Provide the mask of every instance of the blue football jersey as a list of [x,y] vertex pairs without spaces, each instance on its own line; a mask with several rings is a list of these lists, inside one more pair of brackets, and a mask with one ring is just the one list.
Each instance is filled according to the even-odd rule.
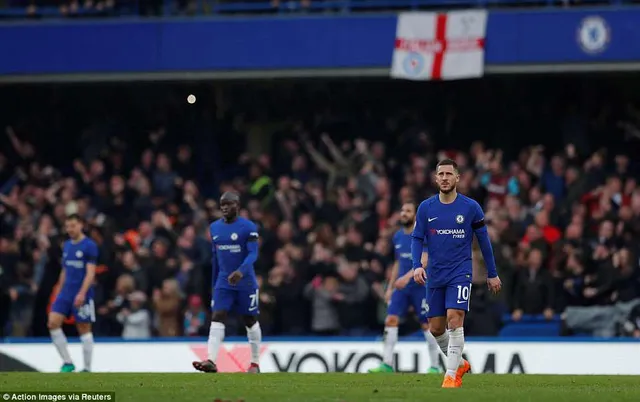
[[[404,229],[399,229],[394,235],[392,239],[396,261],[398,261],[398,274],[397,279],[403,276],[408,272],[413,270],[411,247],[412,238],[410,234],[405,233]],[[413,287],[417,287],[422,286],[415,282],[412,277],[406,288]],[[426,245],[425,250],[426,252]]]
[[441,203],[438,194],[422,202],[417,211],[416,222],[412,236],[423,240],[426,244],[428,253],[427,276],[429,283],[429,287],[440,287],[457,283],[470,282],[472,278],[472,246],[474,225],[483,221],[484,215],[480,205],[471,198],[458,194],[455,200],[449,204]]
[[95,242],[87,237],[84,238],[75,244],[72,240],[68,240],[64,243],[63,250],[62,267],[65,271],[65,278],[63,286],[60,292],[61,295],[69,297],[75,297],[80,289],[85,278],[87,264],[96,264],[98,256],[98,248]]
[[220,219],[214,222],[210,225],[210,232],[212,243],[212,249],[215,259],[217,272],[212,276],[217,279],[213,286],[215,288],[226,288],[230,289],[247,288],[257,288],[257,282],[253,265],[236,286],[233,286],[228,283],[228,276],[233,272],[240,268],[248,254],[248,243],[252,241],[257,241],[259,236],[257,226],[251,221],[239,216],[236,220],[230,223],[226,223],[224,219]]

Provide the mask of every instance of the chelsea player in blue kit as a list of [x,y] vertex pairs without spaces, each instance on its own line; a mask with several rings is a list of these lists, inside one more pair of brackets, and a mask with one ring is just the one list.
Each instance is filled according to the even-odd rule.
[[[472,276],[472,233],[476,235],[487,269],[487,283],[491,292],[498,293],[501,288],[491,245],[484,219],[484,213],[477,202],[463,195],[457,193],[457,184],[460,178],[457,165],[453,160],[447,159],[438,163],[436,170],[436,182],[439,188],[438,194],[422,202],[419,207],[412,236],[412,251],[415,282],[422,284],[428,282],[427,289],[430,329],[442,351],[446,356],[446,372],[442,388],[457,388],[462,386],[462,376],[470,370],[470,365],[462,356],[464,345],[464,332],[463,327],[465,312],[469,310]],[[428,254],[426,272],[419,260],[426,242]]]
[[63,361],[62,372],[72,372],[76,370],[69,353],[67,339],[62,329],[63,321],[68,315],[73,315],[81,341],[84,361],[84,371],[90,372],[94,341],[92,331],[92,324],[95,320],[95,309],[93,297],[93,288],[98,250],[96,243],[84,235],[82,219],[76,214],[68,216],[65,223],[66,231],[70,238],[64,244],[63,248],[62,269],[59,281],[59,287],[60,291],[53,304],[48,319],[48,326],[51,338]]
[[[396,232],[393,238],[393,243],[396,261],[393,266],[386,297],[388,304],[387,316],[385,320],[384,339],[383,360],[380,366],[368,371],[374,373],[378,372],[389,373],[394,371],[393,359],[395,345],[398,339],[398,332],[399,318],[406,315],[411,305],[420,322],[428,347],[430,359],[430,366],[429,373],[439,373],[438,364],[440,349],[435,339],[429,330],[427,315],[429,308],[426,298],[426,290],[424,285],[417,284],[413,278],[413,268],[411,250],[411,233],[414,225],[416,213],[416,204],[407,202],[402,207],[400,213],[400,221],[402,228]],[[424,252],[421,257],[424,265],[428,253]]]
[[213,291],[211,306],[212,318],[208,342],[208,360],[193,362],[194,368],[200,372],[217,373],[216,359],[225,335],[225,322],[229,312],[234,311],[243,317],[251,350],[251,361],[247,372],[259,373],[260,344],[262,336],[260,325],[257,319],[259,312],[259,290],[253,266],[258,256],[258,229],[254,223],[238,215],[240,197],[237,193],[227,192],[221,196],[220,205],[223,218],[212,223],[210,227],[212,246]]

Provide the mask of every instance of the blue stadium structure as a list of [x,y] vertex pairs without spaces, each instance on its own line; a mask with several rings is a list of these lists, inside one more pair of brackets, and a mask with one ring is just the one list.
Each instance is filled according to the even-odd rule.
[[[203,15],[248,14],[256,14],[327,13],[386,12],[408,10],[424,10],[462,8],[486,8],[539,7],[543,8],[589,6],[625,6],[634,4],[629,0],[612,0],[606,1],[590,0],[575,2],[568,0],[312,0],[306,3],[296,0],[267,1],[201,0],[195,0],[193,9],[188,14]],[[117,2],[113,8],[103,8],[99,10],[94,7],[86,8],[80,3],[76,11],[65,13],[69,15],[86,16],[136,16],[141,14],[142,3],[138,0],[133,1]],[[58,7],[46,6],[29,9],[9,2],[9,8],[0,9],[0,18],[26,18],[32,16],[51,18],[60,18],[64,16]],[[165,16],[182,15],[186,13],[178,8],[174,1],[164,0],[160,2],[159,13]]]

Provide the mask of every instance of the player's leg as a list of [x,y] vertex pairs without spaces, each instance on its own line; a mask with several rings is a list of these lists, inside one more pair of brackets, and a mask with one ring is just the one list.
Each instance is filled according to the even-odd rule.
[[448,285],[446,297],[447,319],[447,325],[449,336],[449,344],[447,356],[445,382],[451,383],[450,379],[454,379],[455,387],[460,387],[462,384],[462,378],[470,369],[470,365],[462,356],[464,349],[464,317],[469,308],[469,299],[471,288],[471,283]]
[[427,301],[427,296],[423,288],[413,288],[411,291],[412,304],[420,322],[425,339],[427,343],[430,360],[430,367],[427,373],[440,373],[439,364],[440,352],[440,348],[438,343],[430,330],[428,319],[428,313],[430,309],[429,305]]
[[[447,288],[428,288],[427,292],[429,308],[428,314],[430,330],[443,353],[447,356],[446,361],[447,369],[449,366],[451,357],[449,353],[450,335],[447,329]],[[456,378],[446,374],[442,386],[444,388],[454,388],[460,386],[456,380]]]
[[75,319],[78,332],[82,345],[84,367],[83,372],[91,372],[92,355],[93,355],[94,340],[92,332],[92,323],[94,323],[96,318],[95,311],[95,307],[92,295],[90,293],[86,299],[85,303],[79,308],[73,308],[73,315]]
[[385,325],[383,335],[383,358],[381,363],[378,367],[370,369],[368,373],[390,373],[394,372],[394,363],[393,359],[395,346],[398,339],[399,316],[394,314],[388,314],[385,320]]
[[399,319],[406,314],[409,303],[406,291],[400,290],[395,290],[392,294],[390,302],[388,306],[387,314],[383,336],[383,359],[379,367],[369,370],[370,373],[389,373],[394,372],[394,350],[398,340],[398,333]]
[[259,373],[260,371],[259,365],[262,336],[261,328],[258,320],[259,312],[259,289],[254,289],[249,291],[239,291],[238,308],[238,312],[243,316],[243,320],[247,331],[247,336],[251,351],[251,356],[250,365],[247,370],[248,373]]
[[208,356],[207,360],[192,362],[193,366],[196,370],[209,373],[217,373],[216,362],[219,350],[225,337],[225,327],[224,322],[226,322],[227,312],[230,311],[234,303],[234,291],[227,289],[215,289],[213,293],[211,305],[212,314],[209,337],[207,342],[208,348]]
[[445,288],[427,288],[427,302],[429,309],[427,316],[429,325],[429,329],[440,349],[442,353],[446,356],[448,352],[449,339],[449,335],[446,329],[446,315],[445,300],[446,292]]
[[75,367],[71,359],[68,349],[68,344],[67,339],[62,329],[63,321],[71,310],[72,302],[68,300],[64,300],[58,297],[54,302],[48,317],[48,324],[47,324],[52,341],[63,361],[61,372],[71,372],[75,371]]
[[92,331],[92,327],[90,323],[78,323],[76,325],[81,342],[82,346],[84,367],[83,372],[91,372],[92,357],[93,355],[94,339]]

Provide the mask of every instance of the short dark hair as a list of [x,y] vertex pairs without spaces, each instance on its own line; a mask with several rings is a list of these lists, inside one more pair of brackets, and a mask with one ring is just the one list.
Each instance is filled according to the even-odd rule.
[[402,205],[406,205],[408,204],[413,206],[415,211],[417,211],[418,207],[418,203],[414,200],[408,200],[404,202],[403,201]]
[[440,161],[439,161],[437,165],[436,166],[436,171],[439,167],[444,166],[452,166],[457,173],[458,171],[458,165],[454,160],[450,159],[444,159]]
[[220,199],[222,201],[228,201],[240,203],[240,197],[238,193],[234,191],[228,191],[224,193],[223,193]]
[[83,220],[79,214],[75,213],[68,215],[66,218],[67,221],[74,220],[79,221],[77,222],[83,223]]

